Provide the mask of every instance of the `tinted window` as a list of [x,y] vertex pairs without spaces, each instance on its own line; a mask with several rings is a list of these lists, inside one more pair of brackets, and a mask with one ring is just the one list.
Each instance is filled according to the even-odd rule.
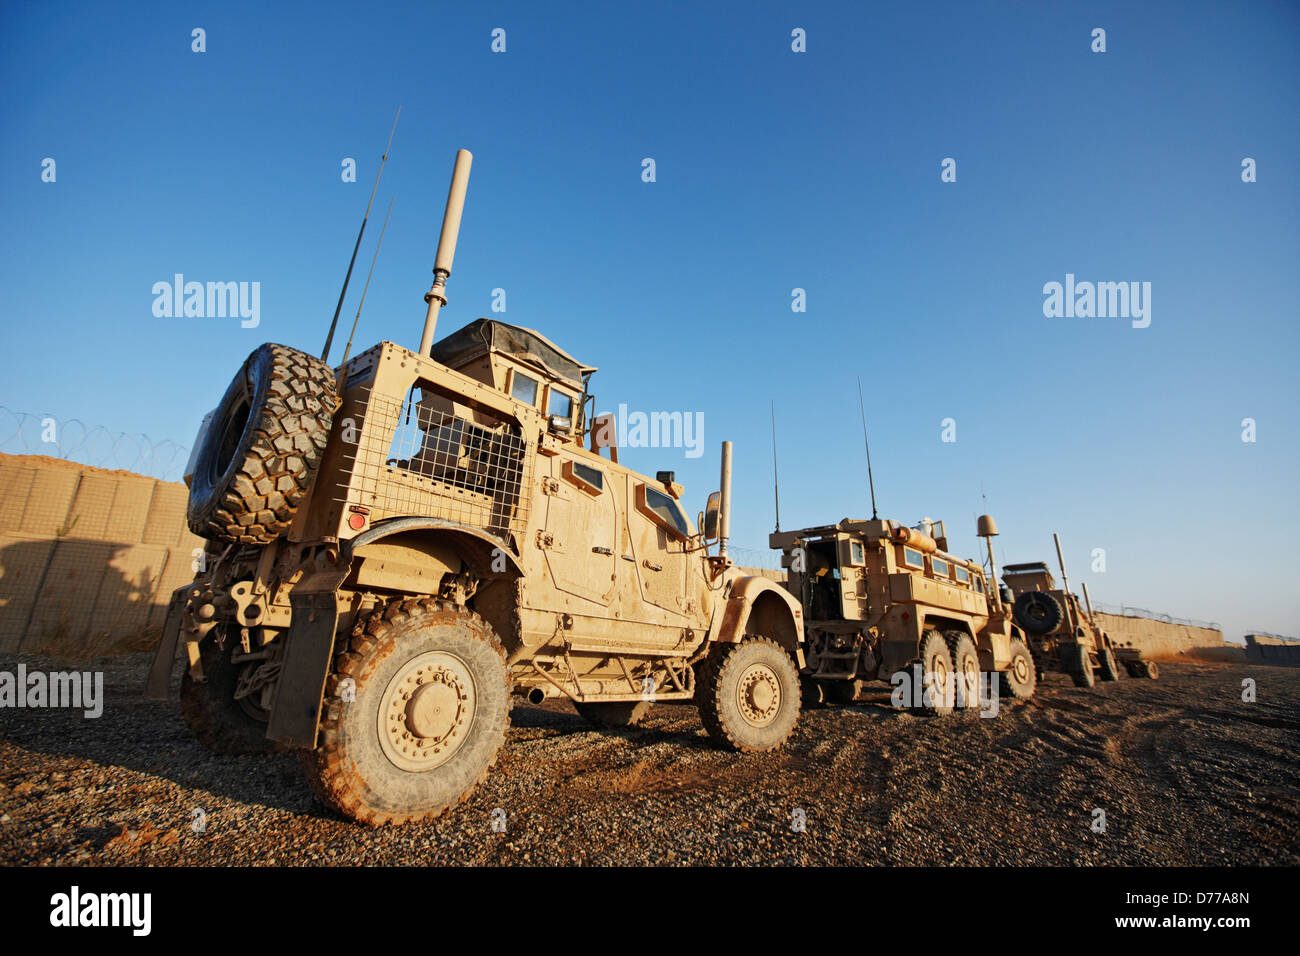
[[511,396],[515,399],[531,405],[536,405],[539,382],[515,370],[512,377]]
[[682,537],[688,536],[689,532],[685,516],[672,498],[648,486],[644,486],[646,507],[664,521],[670,527],[675,528]]
[[903,548],[904,558],[904,562],[916,568],[923,568],[924,564],[923,556],[920,552],[910,548]]
[[599,469],[576,462],[572,462],[572,466],[573,474],[578,478],[599,490],[603,490],[603,474]]
[[865,563],[864,549],[860,541],[854,540],[850,540],[850,549],[851,563],[855,565],[860,565]]
[[965,583],[969,583],[970,578],[969,573],[965,568],[958,567],[956,570],[956,577],[959,582]]
[[932,560],[933,572],[935,576],[947,578],[949,574],[949,568],[947,562],[936,558]]

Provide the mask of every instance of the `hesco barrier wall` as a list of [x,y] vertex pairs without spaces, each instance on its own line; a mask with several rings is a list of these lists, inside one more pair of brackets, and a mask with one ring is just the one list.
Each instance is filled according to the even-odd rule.
[[1253,662],[1285,666],[1300,666],[1300,642],[1291,639],[1269,634],[1252,634],[1245,635],[1246,646],[1245,653],[1247,658]]
[[763,568],[749,567],[739,567],[738,565],[739,570],[747,575],[763,577],[782,584],[786,583],[787,577],[787,572],[783,570],[776,570]]
[[1096,620],[1117,646],[1139,648],[1147,657],[1158,658],[1198,657],[1202,659],[1227,660],[1245,660],[1244,651],[1240,645],[1225,645],[1221,631],[1216,629],[1168,622],[1149,618],[1096,612]]
[[165,482],[122,471],[112,471],[43,456],[0,455],[0,652],[49,653],[81,658],[153,648],[171,591],[193,580],[193,550],[203,545],[186,527],[187,487],[181,483]]

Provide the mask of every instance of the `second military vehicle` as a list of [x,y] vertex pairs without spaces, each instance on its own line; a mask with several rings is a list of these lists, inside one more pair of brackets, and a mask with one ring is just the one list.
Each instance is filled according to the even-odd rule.
[[[907,527],[896,521],[874,518],[770,534],[769,546],[782,551],[781,565],[788,570],[787,588],[798,598],[804,613],[807,664],[803,672],[806,699],[846,704],[854,699],[863,680],[898,680],[893,676],[919,666],[926,699],[912,702],[939,714],[977,705],[980,674],[998,674],[1002,692],[1020,700],[1033,695],[1037,674],[1025,638],[996,594],[991,595],[981,564],[949,555],[943,522],[930,523],[927,530]],[[997,534],[990,517],[980,518],[980,534]]]

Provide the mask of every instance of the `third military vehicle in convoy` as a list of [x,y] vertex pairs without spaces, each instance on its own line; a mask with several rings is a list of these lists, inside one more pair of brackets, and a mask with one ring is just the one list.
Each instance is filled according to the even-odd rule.
[[[1003,694],[1027,699],[1035,690],[1036,673],[1028,646],[997,593],[992,593],[981,564],[950,555],[942,522],[912,528],[895,521],[875,518],[770,534],[769,545],[782,552],[781,565],[788,570],[787,586],[802,606],[806,637],[805,697],[812,702],[848,703],[855,698],[861,681],[897,681],[894,675],[918,668],[927,699],[911,702],[940,714],[977,705],[980,674],[998,674]],[[990,517],[980,518],[980,534],[987,537],[998,533]]]
[[1142,659],[1138,649],[1116,647],[1096,621],[1085,583],[1083,587],[1086,607],[1082,606],[1077,595],[1070,592],[1059,537],[1053,535],[1062,576],[1062,587],[1058,588],[1052,574],[1044,562],[1013,564],[1004,566],[1002,580],[1014,595],[1013,618],[1028,636],[1040,676],[1048,670],[1067,673],[1078,687],[1092,687],[1097,679],[1112,681],[1120,679],[1120,665],[1133,677],[1158,678],[1158,668],[1155,662]]
[[173,593],[147,691],[165,697],[177,649],[184,652],[181,710],[202,741],[221,750],[297,749],[313,789],[326,804],[359,821],[378,825],[427,818],[464,799],[490,768],[505,739],[513,693],[534,702],[564,697],[596,723],[631,724],[655,701],[696,701],[708,733],[725,746],[748,751],[774,750],[790,735],[799,714],[804,610],[778,583],[741,572],[727,555],[730,514],[730,443],[723,443],[721,488],[693,522],[672,471],[648,477],[620,464],[611,421],[591,414],[593,371],[533,330],[482,318],[435,343],[434,330],[454,252],[471,157],[463,150],[457,158],[418,351],[384,341],[339,366],[283,345],[265,345],[251,353],[201,430],[188,471],[190,528],[207,541],[194,583]]

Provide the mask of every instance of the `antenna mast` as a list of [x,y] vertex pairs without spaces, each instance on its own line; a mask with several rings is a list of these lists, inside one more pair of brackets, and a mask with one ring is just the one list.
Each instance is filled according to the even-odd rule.
[[779,533],[780,529],[779,512],[779,478],[777,464],[777,452],[775,423],[774,400],[771,401],[772,434],[774,477],[774,492],[776,517],[775,524],[775,531]]
[[340,296],[321,356],[322,360],[327,362],[342,305],[344,300],[359,247],[382,173],[386,161],[401,109],[400,104],[390,133],[367,207],[358,235],[346,274]]
[[866,449],[868,478],[873,509],[872,519],[876,520],[878,516],[874,491],[874,482],[872,473],[867,426],[865,418],[865,407],[862,394],[860,375],[858,377],[858,387],[864,435],[864,445]]
[[395,197],[390,202],[384,223],[379,237],[362,294],[341,362],[341,366],[346,363],[348,359],[355,332],[364,303],[364,301],[382,243]]

